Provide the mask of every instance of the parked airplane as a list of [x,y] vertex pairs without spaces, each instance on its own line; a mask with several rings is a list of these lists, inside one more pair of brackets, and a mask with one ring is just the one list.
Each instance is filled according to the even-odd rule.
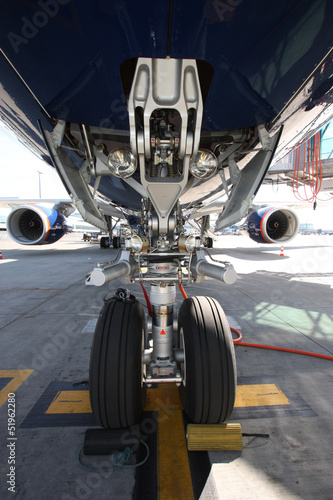
[[[117,1],[41,0],[34,2],[13,0],[0,5],[1,87],[0,116],[27,146],[57,169],[71,200],[86,221],[110,233],[112,216],[125,217],[132,230],[130,247],[120,250],[114,262],[101,263],[93,272],[90,279],[97,287],[121,276],[128,283],[150,283],[149,310],[153,318],[147,322],[150,345],[145,336],[145,315],[142,306],[127,290],[120,290],[104,305],[95,331],[90,370],[91,402],[96,422],[105,427],[124,427],[135,423],[142,411],[146,387],[152,383],[174,382],[179,385],[184,409],[190,419],[201,424],[227,421],[233,409],[236,383],[236,366],[230,329],[220,304],[210,297],[194,297],[183,301],[178,318],[173,318],[177,285],[201,281],[207,276],[232,284],[237,276],[230,263],[213,261],[203,243],[210,228],[209,215],[222,195],[216,229],[226,228],[246,216],[275,153],[281,158],[309,133],[313,124],[320,128],[320,116],[332,117],[332,31],[333,3],[328,0],[282,0],[268,3],[263,0],[196,0]],[[60,205],[50,214],[34,208],[16,208],[8,223],[16,240],[24,244],[46,242],[55,223],[61,229],[68,205]],[[291,210],[266,209],[252,212],[252,224],[267,242],[285,242],[298,231],[298,220]],[[201,237],[185,235],[183,226],[191,218],[200,223]]]

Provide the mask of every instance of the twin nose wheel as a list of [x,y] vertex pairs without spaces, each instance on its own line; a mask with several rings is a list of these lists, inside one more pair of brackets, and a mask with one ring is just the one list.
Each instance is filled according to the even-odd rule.
[[[195,297],[184,300],[179,312],[178,331],[178,348],[183,349],[185,355],[179,365],[183,381],[179,389],[184,411],[192,422],[204,424],[222,422],[229,419],[234,405],[236,389],[236,368],[234,348],[231,332],[223,309],[215,299],[208,297]],[[142,358],[145,335],[145,316],[143,306],[137,301],[120,301],[114,298],[106,302],[102,309],[96,328],[93,342],[90,366],[90,396],[93,413],[97,424],[109,428],[127,427],[137,422],[144,408],[146,387],[143,383],[145,368]]]

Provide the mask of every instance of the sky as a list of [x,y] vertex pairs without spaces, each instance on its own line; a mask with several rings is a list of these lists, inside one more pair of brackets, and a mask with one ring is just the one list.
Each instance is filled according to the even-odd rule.
[[[13,134],[0,123],[0,198],[7,197],[15,197],[33,199],[39,199],[39,181],[40,179],[41,198],[68,199],[68,194],[55,170],[33,154],[17,140]],[[329,204],[318,201],[317,208],[314,212],[311,204],[306,208],[295,208],[299,216],[301,223],[313,224],[314,228],[321,229],[333,229],[333,200]],[[262,186],[255,201],[257,203],[273,203],[277,201],[287,204],[291,204],[297,201],[291,189],[281,185],[277,188],[269,186]],[[0,214],[7,214],[8,210],[0,208]]]
[[51,167],[32,153],[16,139],[15,135],[5,128],[0,123],[0,197],[39,198],[39,176],[41,183],[41,198],[63,198],[68,199],[68,195],[55,169]]

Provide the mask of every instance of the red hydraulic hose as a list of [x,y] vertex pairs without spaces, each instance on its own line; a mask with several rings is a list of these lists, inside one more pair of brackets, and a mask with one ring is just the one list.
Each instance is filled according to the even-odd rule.
[[[232,332],[237,334],[238,338],[234,339],[233,342],[234,344],[246,347],[262,348],[263,349],[274,350],[304,355],[321,358],[324,359],[333,360],[333,356],[328,356],[310,352],[273,346],[257,344],[248,343],[242,342],[242,334],[236,329],[230,328]],[[188,297],[182,285],[179,283],[179,288],[181,292],[184,299],[187,299]],[[150,305],[149,300],[147,295],[142,284],[141,284],[147,301],[148,299],[147,306],[149,303],[148,309],[149,311]]]
[[233,340],[234,344],[246,347],[250,347],[261,348],[265,349],[281,351],[286,352],[297,354],[305,355],[324,359],[333,360],[333,356],[329,356],[310,352],[298,350],[279,347],[264,345],[258,344],[254,344],[242,342],[242,334],[237,330],[231,327],[231,331],[235,332],[238,336],[238,338]]
[[184,299],[187,299],[188,297],[182,285],[180,284],[179,283],[179,288],[181,292]]
[[147,293],[142,283],[140,283],[141,285],[142,290],[144,294],[145,299],[147,304],[148,312],[150,316],[151,317],[152,317],[152,313],[151,304]]

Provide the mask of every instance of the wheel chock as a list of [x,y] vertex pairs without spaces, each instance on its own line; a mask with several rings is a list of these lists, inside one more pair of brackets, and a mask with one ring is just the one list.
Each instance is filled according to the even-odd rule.
[[242,450],[243,448],[241,425],[237,423],[229,423],[227,424],[189,424],[187,427],[187,447],[189,451],[202,451],[225,450]]

